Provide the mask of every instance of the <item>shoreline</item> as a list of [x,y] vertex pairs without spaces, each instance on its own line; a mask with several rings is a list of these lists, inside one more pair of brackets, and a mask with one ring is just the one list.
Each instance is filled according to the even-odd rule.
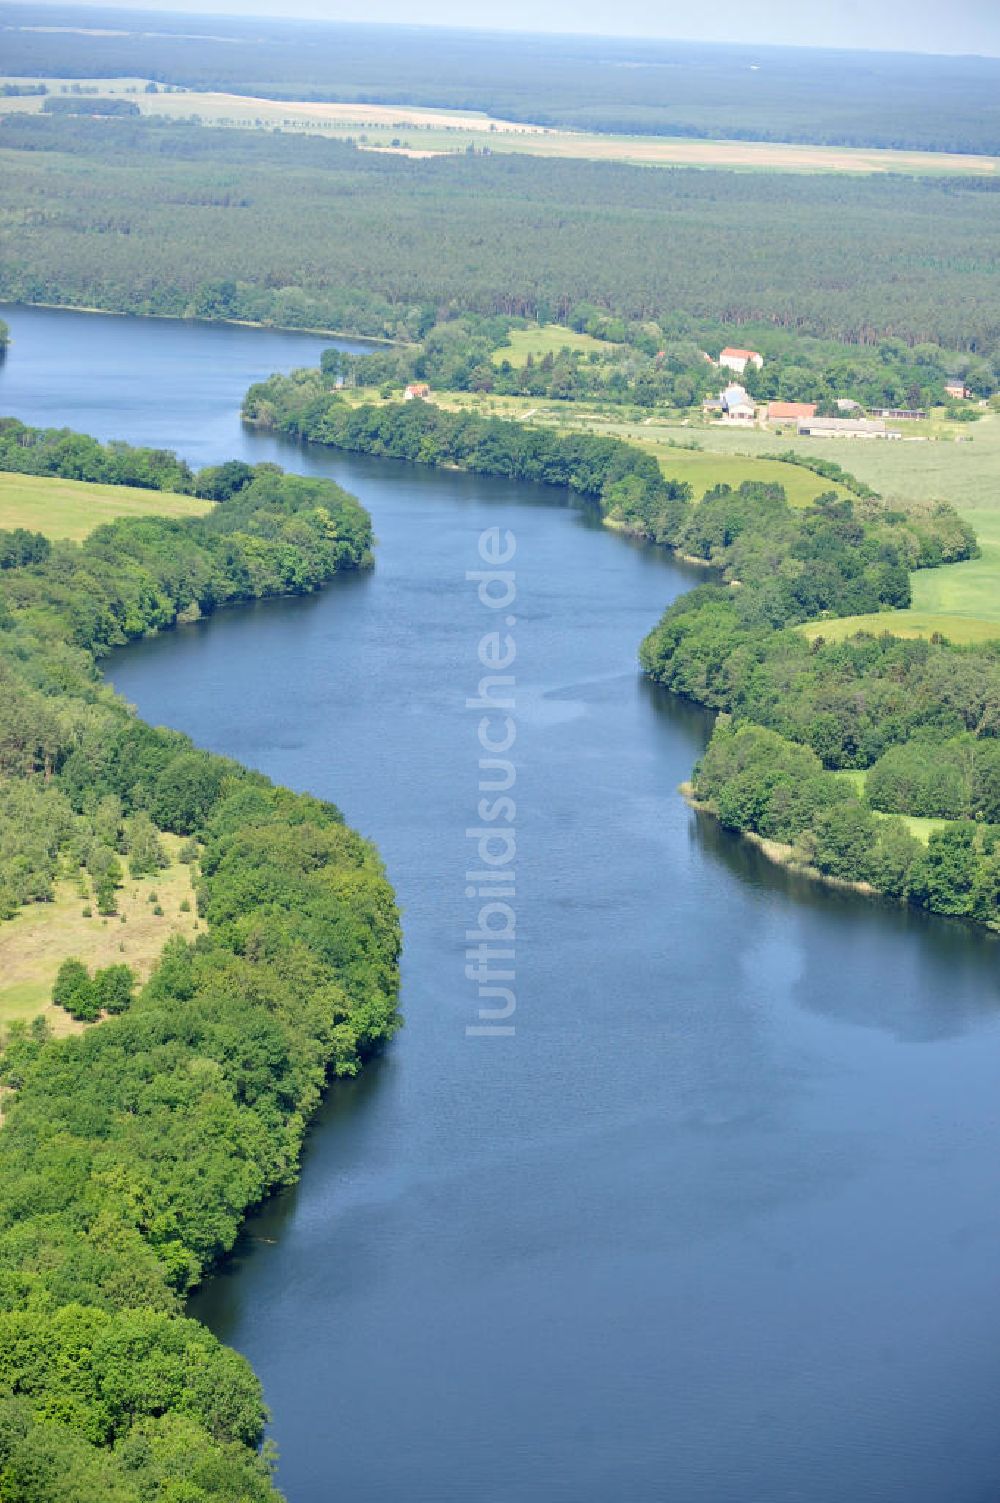
[[[0,309],[6,308],[10,310],[38,308],[53,311],[64,311],[90,315],[153,320],[247,328],[286,334],[300,334],[312,337],[351,340],[390,347],[407,348],[407,342],[380,336],[356,333],[346,330],[293,326],[242,319],[214,318],[192,315],[144,312],[140,313],[117,309],[43,301],[0,301]],[[13,337],[9,337],[6,344],[14,343]]]
[[[838,878],[823,872],[811,865],[795,860],[794,847],[785,843],[769,839],[752,830],[734,829],[730,832],[753,845],[773,864],[794,874],[839,890],[852,892],[867,898],[874,898],[891,903],[892,899],[870,883]],[[690,809],[699,814],[711,817],[721,824],[716,807],[710,801],[697,799],[692,782],[685,780],[676,789]],[[899,906],[910,906],[901,902]]]

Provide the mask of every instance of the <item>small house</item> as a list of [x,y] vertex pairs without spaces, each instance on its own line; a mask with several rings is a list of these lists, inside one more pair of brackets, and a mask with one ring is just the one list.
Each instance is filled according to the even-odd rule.
[[758,370],[763,367],[764,361],[763,356],[755,351],[726,346],[721,352],[719,358],[719,365],[731,370],[737,374],[743,374],[749,364]]
[[962,380],[956,378],[949,380],[945,383],[945,393],[950,399],[957,400],[966,400],[971,394],[969,389]]
[[430,397],[431,389],[428,383],[424,382],[415,382],[406,386],[404,394],[404,401],[410,401],[415,399],[426,400]]

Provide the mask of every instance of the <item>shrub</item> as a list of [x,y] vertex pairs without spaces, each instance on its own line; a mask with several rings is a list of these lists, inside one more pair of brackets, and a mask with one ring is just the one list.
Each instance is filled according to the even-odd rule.
[[97,991],[84,964],[77,959],[67,959],[60,967],[52,990],[52,1001],[79,1021],[95,1021],[101,1010]]

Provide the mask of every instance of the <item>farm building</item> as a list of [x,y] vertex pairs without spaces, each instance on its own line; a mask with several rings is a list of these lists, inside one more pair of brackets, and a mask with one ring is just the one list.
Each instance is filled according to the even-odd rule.
[[408,401],[416,399],[426,400],[430,397],[431,389],[428,383],[424,382],[416,382],[408,385],[405,389],[404,396],[404,400]]
[[754,351],[732,347],[726,347],[721,351],[718,364],[742,375],[749,364],[759,370],[763,367],[764,361],[763,356]]
[[894,421],[919,421],[926,420],[928,416],[927,411],[922,409],[874,408],[871,411],[871,417],[886,419]]
[[836,403],[838,411],[842,413],[859,412],[863,410],[860,405],[856,400],[848,398],[837,398]]
[[801,419],[809,419],[815,416],[818,404],[811,403],[772,401],[768,404],[766,416],[768,422],[778,422],[797,421]]
[[969,389],[962,380],[956,378],[945,382],[945,392],[948,397],[955,400],[962,400],[967,399],[970,395]]
[[742,386],[734,383],[727,387],[721,395],[722,418],[724,422],[752,425],[756,418],[756,406]]
[[807,419],[801,419],[798,424],[798,435],[803,436],[853,439],[901,439],[901,434],[895,430],[888,430],[883,419],[871,419],[814,417]]

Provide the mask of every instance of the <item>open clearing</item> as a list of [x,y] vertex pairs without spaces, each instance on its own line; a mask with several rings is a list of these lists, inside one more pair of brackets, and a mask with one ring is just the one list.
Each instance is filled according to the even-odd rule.
[[[901,819],[912,835],[926,845],[932,833],[947,827],[951,821],[941,818],[907,815],[892,815],[884,814],[880,811],[874,811],[877,817]],[[849,770],[828,774],[843,781],[849,781],[854,787],[859,797],[864,798],[867,775],[866,770]]]
[[943,636],[956,643],[967,644],[1000,639],[1000,623],[973,619],[957,615],[938,614],[916,609],[912,609],[810,622],[801,629],[811,641],[821,636],[825,641],[838,642],[862,631],[878,634],[885,632],[904,638]]
[[43,533],[52,540],[81,540],[97,527],[125,516],[148,516],[187,517],[204,514],[211,509],[211,502],[177,494],[129,487],[32,476],[0,471],[0,528],[9,529],[20,527]]
[[[101,919],[91,899],[80,896],[75,879],[59,881],[54,902],[27,905],[12,919],[0,924],[0,1025],[44,1015],[56,1033],[68,1033],[80,1027],[50,1001],[52,986],[62,961],[77,957],[91,968],[127,962],[144,981],[167,940],[175,934],[192,935],[197,922],[190,867],[176,860],[182,840],[165,834],[160,837],[172,859],[172,866],[150,877],[126,878],[118,894],[119,915]],[[164,915],[155,916],[149,893],[155,892]],[[90,905],[94,916],[85,919],[82,909]],[[182,913],[179,904],[186,899],[191,911]]]
[[543,326],[511,331],[507,345],[501,347],[493,353],[493,363],[499,366],[505,362],[516,368],[521,368],[526,364],[529,354],[536,362],[549,354],[556,355],[563,349],[586,352],[595,351],[606,354],[618,347],[585,334],[557,324],[547,324]]
[[[580,158],[643,165],[800,172],[897,173],[916,175],[996,175],[1000,170],[999,158],[977,155],[642,135],[638,136],[577,132],[506,120],[478,112],[391,105],[274,100],[222,93],[175,90],[146,94],[144,79],[44,80],[55,96],[75,85],[106,97],[124,95],[133,98],[142,114],[175,119],[196,119],[205,125],[248,129],[275,129],[353,139],[365,148],[421,157],[483,149],[565,158]],[[0,113],[41,112],[44,99],[35,95],[0,99]],[[36,80],[6,78],[0,82],[28,83]]]

